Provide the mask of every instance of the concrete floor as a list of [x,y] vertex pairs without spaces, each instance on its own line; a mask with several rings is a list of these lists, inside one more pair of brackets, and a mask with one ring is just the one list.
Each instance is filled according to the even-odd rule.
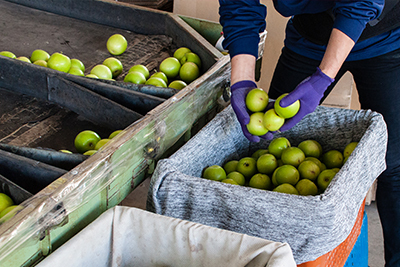
[[376,202],[372,202],[370,205],[366,205],[365,210],[367,214],[368,222],[368,253],[369,253],[368,257],[369,267],[384,267],[384,259],[383,238],[382,231],[380,222],[379,217],[376,206]]

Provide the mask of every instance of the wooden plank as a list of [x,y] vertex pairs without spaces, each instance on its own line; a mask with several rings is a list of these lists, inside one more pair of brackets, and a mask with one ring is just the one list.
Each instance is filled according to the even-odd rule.
[[[31,146],[38,142],[38,139],[42,138],[43,136],[50,135],[54,134],[58,132],[63,119],[67,116],[68,112],[65,110],[60,110],[58,113],[43,120],[38,122],[34,125],[29,127],[30,129],[19,135],[18,130],[7,137],[17,136],[11,140],[7,143],[11,145],[24,146]],[[20,127],[22,128],[24,126],[28,127],[26,124]],[[6,137],[2,139],[7,139]]]

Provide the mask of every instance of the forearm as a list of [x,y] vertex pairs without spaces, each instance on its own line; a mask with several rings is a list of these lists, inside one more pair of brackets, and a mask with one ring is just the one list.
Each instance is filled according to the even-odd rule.
[[332,78],[335,78],[336,75],[352,49],[354,47],[355,43],[351,38],[339,30],[335,28],[332,31],[324,56],[321,62],[319,67],[323,73]]
[[382,0],[364,1],[351,1],[347,0],[345,1],[336,1],[333,10],[335,17],[333,28],[327,48],[320,66],[320,69],[327,75],[332,78],[334,78],[354,46],[368,22],[378,17],[383,9],[384,1]]
[[254,56],[246,54],[241,54],[234,56],[231,60],[231,83],[232,85],[239,81],[248,80],[255,81],[255,65],[256,59]]

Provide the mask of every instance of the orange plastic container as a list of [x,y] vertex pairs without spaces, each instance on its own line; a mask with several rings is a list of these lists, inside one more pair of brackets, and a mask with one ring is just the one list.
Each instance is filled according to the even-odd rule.
[[297,265],[299,267],[343,267],[352,250],[355,243],[356,243],[357,239],[360,234],[363,220],[365,203],[365,198],[359,210],[355,224],[352,229],[349,235],[341,244],[331,251],[321,256],[315,260],[307,262]]

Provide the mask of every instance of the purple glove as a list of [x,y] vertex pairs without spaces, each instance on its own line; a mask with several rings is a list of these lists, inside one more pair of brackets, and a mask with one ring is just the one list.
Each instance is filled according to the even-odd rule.
[[285,131],[291,129],[295,125],[306,115],[314,111],[319,104],[326,90],[329,86],[334,80],[325,74],[318,68],[314,74],[307,78],[298,85],[293,91],[283,98],[281,99],[280,104],[282,107],[286,107],[298,100],[300,101],[300,108],[298,112],[295,116],[291,118],[286,120],[285,124],[280,128],[280,131]]
[[269,140],[273,139],[273,134],[269,132],[262,136],[255,136],[249,133],[246,125],[250,122],[250,116],[246,106],[245,100],[247,95],[249,91],[258,87],[253,81],[248,80],[244,80],[236,83],[231,86],[231,104],[234,111],[241,126],[243,132],[245,136],[249,141],[254,142],[259,142],[261,138]]

